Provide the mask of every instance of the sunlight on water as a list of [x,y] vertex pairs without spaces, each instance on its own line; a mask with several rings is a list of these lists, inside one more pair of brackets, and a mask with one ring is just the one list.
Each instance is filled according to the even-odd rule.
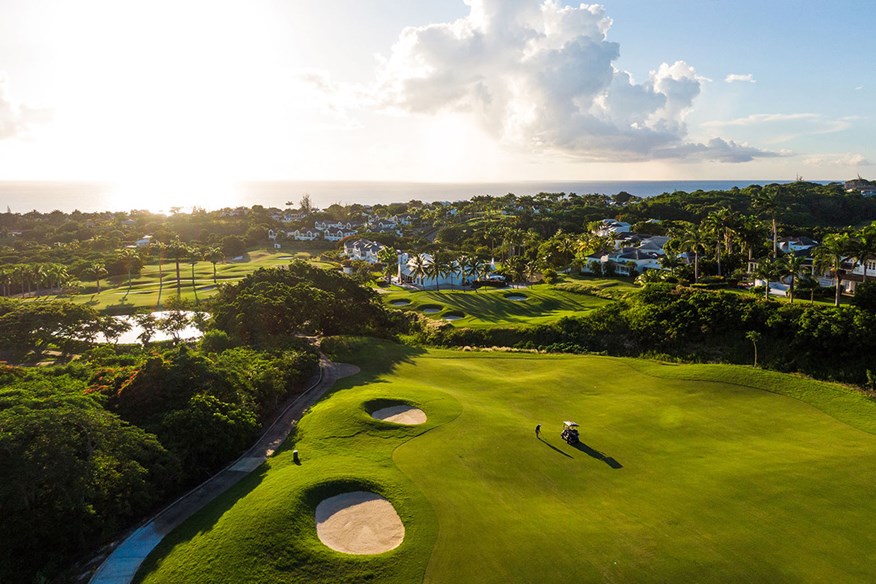
[[156,213],[189,212],[196,207],[211,210],[226,207],[232,207],[238,205],[239,195],[237,187],[231,182],[201,180],[182,180],[178,179],[159,180],[149,179],[119,182],[111,185],[107,196],[110,208],[116,210],[127,210],[131,209],[146,210]]

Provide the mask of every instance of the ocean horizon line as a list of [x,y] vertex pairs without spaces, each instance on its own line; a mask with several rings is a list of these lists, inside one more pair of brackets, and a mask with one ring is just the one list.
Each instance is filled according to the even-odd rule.
[[[548,180],[457,182],[407,181],[306,180],[258,180],[236,181],[219,187],[210,183],[192,185],[152,184],[131,190],[130,186],[111,181],[0,180],[0,209],[15,212],[81,211],[85,212],[145,210],[164,212],[174,208],[189,209],[196,207],[213,210],[229,207],[261,205],[282,208],[308,194],[315,206],[323,208],[333,204],[386,204],[419,200],[426,202],[462,200],[476,196],[534,195],[540,192],[613,195],[623,191],[644,198],[677,191],[722,190],[758,185],[789,183],[793,180],[765,179],[653,180]],[[841,181],[818,180],[809,182],[824,184]]]

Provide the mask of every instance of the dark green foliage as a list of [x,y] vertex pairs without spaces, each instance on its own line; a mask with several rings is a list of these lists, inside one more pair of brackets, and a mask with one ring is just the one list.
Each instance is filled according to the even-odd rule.
[[55,375],[38,372],[4,374],[0,397],[0,501],[0,582],[28,582],[40,575],[50,577],[74,557],[136,520],[155,506],[174,485],[180,471],[177,463],[154,436],[121,420],[101,407],[97,401],[83,394],[84,382],[66,375]]
[[361,286],[354,280],[341,274],[317,268],[301,261],[293,261],[287,269],[262,269],[248,276],[236,285],[223,288],[213,301],[214,326],[228,333],[231,337],[245,343],[271,346],[283,342],[291,336],[300,334],[384,334],[388,323],[388,314],[374,291]]

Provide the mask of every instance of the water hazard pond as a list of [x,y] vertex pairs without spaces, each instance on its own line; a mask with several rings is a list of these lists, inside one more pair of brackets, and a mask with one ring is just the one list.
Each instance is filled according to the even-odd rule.
[[[135,317],[131,316],[116,316],[115,319],[129,324],[131,328],[120,336],[117,342],[119,344],[138,344],[141,342],[139,337],[144,331],[143,327],[137,324]],[[183,312],[188,318],[190,324],[180,331],[178,338],[183,341],[195,340],[203,337],[203,332],[193,324],[191,322],[196,313],[189,311]],[[156,342],[172,340],[173,336],[162,330],[158,325],[150,339],[150,342]],[[171,313],[164,310],[150,313],[151,316],[159,322]],[[108,339],[102,334],[98,334],[95,340],[99,343],[103,343],[114,342]]]

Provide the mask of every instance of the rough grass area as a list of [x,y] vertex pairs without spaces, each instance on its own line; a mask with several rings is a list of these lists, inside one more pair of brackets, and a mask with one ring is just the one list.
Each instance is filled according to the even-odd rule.
[[[440,308],[439,312],[426,315],[436,320],[443,320],[448,316],[463,315],[461,319],[452,321],[452,325],[465,328],[512,327],[551,323],[562,317],[580,314],[611,302],[604,298],[560,290],[548,285],[540,284],[522,288],[484,289],[477,291],[393,291],[382,295],[382,299],[390,307],[423,313],[424,308]],[[512,300],[507,297],[513,294],[526,295],[526,300]],[[407,300],[408,304],[401,306],[392,303]]]
[[[326,343],[339,359],[358,360],[364,371],[307,413],[292,444],[302,452],[303,465],[295,466],[287,449],[238,487],[172,534],[145,566],[143,582],[497,582],[871,582],[871,553],[876,543],[873,479],[876,474],[876,404],[844,387],[738,366],[674,365],[607,357],[415,350],[372,341]],[[344,482],[366,486],[393,501],[407,529],[406,541],[396,550],[367,559],[333,553],[318,542],[312,520],[314,503]],[[376,400],[399,400],[419,406],[430,416],[424,427],[398,427],[371,419],[366,413]],[[559,438],[563,419],[580,422],[583,445],[571,447]],[[534,436],[535,424],[542,423],[541,441]]]

